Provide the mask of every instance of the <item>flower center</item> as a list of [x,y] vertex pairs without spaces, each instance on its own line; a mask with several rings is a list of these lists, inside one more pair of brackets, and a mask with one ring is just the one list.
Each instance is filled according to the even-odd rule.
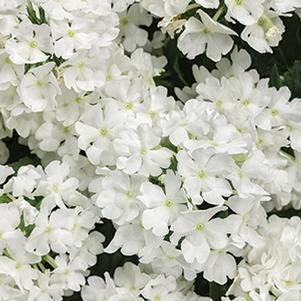
[[223,104],[222,100],[216,100],[214,103],[214,104],[217,109],[221,109],[223,105]]
[[271,114],[274,118],[275,117],[279,115],[279,111],[277,109],[273,108],[272,110],[271,108]]
[[70,38],[74,38],[76,34],[77,33],[71,30],[70,29],[67,33],[67,36]]
[[15,266],[16,270],[17,270],[21,269],[22,265],[22,263],[18,262],[17,261]]
[[75,103],[80,104],[81,102],[81,97],[77,96],[74,100]]
[[142,156],[146,155],[147,151],[147,149],[143,147],[143,148],[140,149],[140,155]]
[[40,88],[44,87],[45,83],[45,82],[41,80],[37,80],[36,83],[36,85]]
[[200,179],[204,179],[206,176],[206,174],[204,170],[200,170],[198,174],[198,176]]
[[129,22],[127,17],[125,17],[121,19],[121,24],[124,26],[126,26]]
[[48,225],[44,230],[45,235],[46,234],[50,234],[53,230],[53,228],[52,227]]
[[210,28],[206,27],[205,26],[202,30],[203,33],[205,34],[209,34],[211,32]]
[[164,202],[165,207],[169,208],[173,207],[174,204],[172,200],[168,199]]
[[132,191],[128,191],[126,194],[127,198],[132,199],[134,197],[134,193]]
[[205,228],[205,225],[202,223],[198,223],[195,228],[197,230],[195,231],[202,232],[203,232]]
[[236,5],[239,6],[243,4],[244,0],[235,0]]
[[33,40],[29,42],[29,47],[33,49],[34,49],[38,47],[38,43],[34,40]]
[[100,135],[104,137],[108,135],[108,130],[105,128],[101,128],[99,131]]
[[264,31],[266,31],[272,27],[273,27],[273,23],[271,19],[267,16],[265,15],[263,15],[258,19],[257,24],[258,26],[263,28]]
[[127,110],[132,110],[134,106],[133,103],[129,102],[128,102],[124,104],[124,108]]
[[246,107],[249,106],[250,102],[248,99],[243,99],[245,100],[242,100],[241,104],[242,102],[242,106]]

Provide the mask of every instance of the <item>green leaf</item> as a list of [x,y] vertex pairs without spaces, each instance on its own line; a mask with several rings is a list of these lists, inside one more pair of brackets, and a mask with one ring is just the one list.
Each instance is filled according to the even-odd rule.
[[281,84],[281,81],[279,72],[278,68],[276,64],[274,64],[271,70],[270,81],[270,85],[276,87],[276,88],[280,88]]
[[23,233],[26,237],[29,237],[31,233],[35,227],[35,224],[33,224],[25,226],[25,224],[24,215],[22,214],[20,219],[20,223],[19,223],[18,227]]
[[0,203],[10,203],[12,201],[11,198],[10,199],[7,195],[4,195],[0,196]]
[[29,165],[31,164],[35,166],[37,165],[37,162],[34,160],[30,158],[26,157],[25,157],[15,162],[13,162],[9,164],[8,165],[13,168],[16,173],[17,173],[19,169],[23,166]]

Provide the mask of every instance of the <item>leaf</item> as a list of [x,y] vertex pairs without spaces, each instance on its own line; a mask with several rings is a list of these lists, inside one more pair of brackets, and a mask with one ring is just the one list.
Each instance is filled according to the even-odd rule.
[[13,162],[9,164],[8,165],[13,168],[16,173],[17,173],[19,169],[23,166],[30,165],[30,164],[36,166],[37,164],[36,160],[35,160],[31,158],[26,157],[22,158],[17,161]]
[[276,64],[274,64],[271,70],[270,81],[270,85],[276,87],[276,88],[280,88],[281,84],[281,81],[279,72],[278,68]]

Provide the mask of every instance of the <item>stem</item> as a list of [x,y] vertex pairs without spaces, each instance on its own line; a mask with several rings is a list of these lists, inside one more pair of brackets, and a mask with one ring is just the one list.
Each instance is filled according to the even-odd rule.
[[293,156],[289,154],[284,151],[280,150],[279,153],[288,159],[289,161],[294,162],[296,161],[294,157]]
[[38,263],[37,265],[42,272],[44,273],[46,270],[45,266],[41,263]]
[[185,11],[185,13],[189,11],[194,9],[202,7],[197,3],[193,3],[193,4],[188,5]]
[[222,14],[224,13],[225,9],[226,8],[224,4],[222,4],[216,12],[212,19],[215,21],[217,21]]
[[12,194],[8,193],[5,195],[12,201],[16,200],[15,199]]
[[47,255],[42,258],[53,268],[56,269],[57,267],[57,265],[55,261],[50,255]]

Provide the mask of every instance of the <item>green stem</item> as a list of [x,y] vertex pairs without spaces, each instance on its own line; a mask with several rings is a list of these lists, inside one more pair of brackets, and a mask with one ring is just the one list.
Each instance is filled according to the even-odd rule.
[[38,263],[37,265],[42,272],[44,273],[46,270],[45,266],[41,263]]
[[215,21],[217,21],[219,18],[224,12],[226,8],[226,7],[223,3],[216,12],[212,19]]
[[55,261],[50,255],[47,255],[43,257],[43,260],[47,262],[52,268],[56,269],[57,267],[57,265]]
[[288,159],[289,161],[294,162],[297,160],[291,155],[284,151],[280,150],[279,153]]
[[8,198],[12,201],[16,200],[15,199],[12,194],[8,193],[6,194]]
[[189,11],[194,9],[202,7],[197,3],[193,3],[193,4],[188,5],[186,9],[185,13]]

